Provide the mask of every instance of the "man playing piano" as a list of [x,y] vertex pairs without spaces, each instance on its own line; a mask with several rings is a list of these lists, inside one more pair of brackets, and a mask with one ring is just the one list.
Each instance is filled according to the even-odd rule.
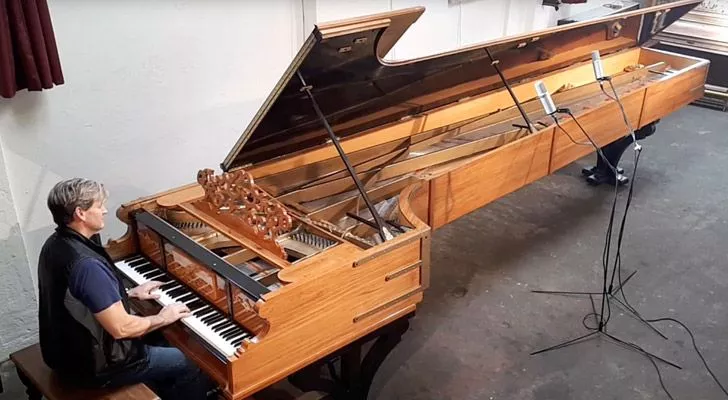
[[208,389],[212,388],[210,381],[178,348],[145,345],[141,337],[159,328],[173,323],[189,315],[190,311],[185,305],[177,303],[166,306],[156,315],[141,317],[130,314],[128,298],[153,299],[160,282],[151,281],[126,291],[110,257],[100,243],[98,233],[104,228],[105,204],[108,194],[102,185],[91,180],[76,178],[57,183],[49,193],[47,204],[57,228],[45,243],[40,254],[38,269],[40,342],[44,361],[62,377],[82,385],[108,387],[126,385],[143,382],[164,399],[205,399]]

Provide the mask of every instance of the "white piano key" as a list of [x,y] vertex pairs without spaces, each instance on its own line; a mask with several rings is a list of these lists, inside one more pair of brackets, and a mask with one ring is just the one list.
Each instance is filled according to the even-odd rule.
[[[183,318],[180,321],[211,345],[226,356],[231,356],[235,354],[237,347],[232,345],[243,336],[250,336],[243,328],[226,317],[210,325],[202,322],[202,318],[221,313],[212,307],[205,305],[209,310],[198,317],[194,315]],[[129,264],[142,258],[139,256],[116,262],[116,267],[134,283],[140,285],[156,278],[166,275],[160,270],[160,274],[152,275],[150,279],[146,278],[132,267]],[[199,299],[197,295],[186,290],[183,294],[173,297],[168,294],[169,291],[182,287],[182,285],[174,285],[165,290],[159,289],[152,292],[154,294],[159,294],[159,298],[155,300],[164,307],[170,304],[177,303],[176,299],[183,297],[188,294],[192,294],[196,297],[184,303],[188,304]],[[226,322],[235,325],[245,333],[230,339],[225,339],[217,332],[213,330],[214,327]],[[144,266],[143,263],[136,267]]]

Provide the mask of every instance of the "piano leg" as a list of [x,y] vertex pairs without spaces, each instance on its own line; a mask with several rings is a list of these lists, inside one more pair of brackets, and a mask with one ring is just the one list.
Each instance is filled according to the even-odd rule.
[[[292,384],[305,392],[316,391],[328,393],[334,400],[366,400],[374,377],[378,369],[389,354],[401,340],[402,336],[407,330],[409,326],[409,320],[415,313],[411,313],[383,327],[376,331],[294,374],[288,378]],[[372,340],[376,341],[362,359],[362,347]],[[337,361],[339,366],[337,371]]]
[[23,384],[26,388],[26,393],[29,400],[41,400],[42,396],[41,392],[40,392],[29,378],[18,368],[16,371],[19,379]]
[[[608,164],[597,155],[597,164],[590,168],[584,168],[582,172],[588,184],[596,186],[605,183],[613,186],[616,180],[620,186],[629,182],[629,178],[623,174],[624,170],[618,166],[620,160],[624,152],[633,142],[631,134],[620,139],[601,148],[603,153],[611,165],[615,166],[617,170],[617,175],[609,168]],[[643,127],[635,131],[635,139],[641,140],[655,133],[658,120]]]

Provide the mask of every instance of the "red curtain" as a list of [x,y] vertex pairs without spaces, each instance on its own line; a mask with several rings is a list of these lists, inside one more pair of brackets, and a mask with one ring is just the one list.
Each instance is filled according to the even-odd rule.
[[7,98],[13,97],[18,90],[27,89],[33,91],[39,91],[64,83],[48,6],[46,0],[0,0],[0,96]]

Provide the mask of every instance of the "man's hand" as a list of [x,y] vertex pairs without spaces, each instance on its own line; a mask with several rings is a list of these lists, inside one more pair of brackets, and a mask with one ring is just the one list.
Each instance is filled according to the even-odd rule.
[[158,281],[149,281],[132,289],[128,292],[128,296],[142,300],[148,300],[155,299],[159,298],[159,294],[151,292],[159,288],[163,283]]
[[164,321],[166,325],[176,322],[180,319],[191,315],[191,312],[187,306],[181,303],[174,303],[166,306],[162,308],[158,314]]

